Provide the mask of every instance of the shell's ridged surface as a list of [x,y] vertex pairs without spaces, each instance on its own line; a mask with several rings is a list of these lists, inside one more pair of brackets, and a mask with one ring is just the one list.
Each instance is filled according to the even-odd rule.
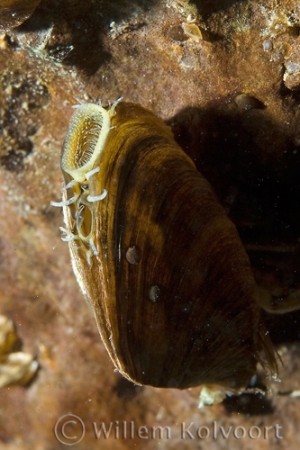
[[[78,249],[78,241],[70,242],[73,265],[77,277],[93,308],[102,338],[117,368],[128,378],[138,383],[155,386],[185,388],[205,383],[215,383],[237,386],[246,384],[255,371],[256,362],[260,360],[259,351],[264,350],[265,364],[274,369],[276,365],[272,348],[260,322],[260,309],[257,303],[256,289],[248,258],[235,228],[218,202],[209,184],[195,168],[194,164],[175,142],[169,128],[158,118],[138,105],[119,103],[111,120],[112,125],[100,165],[100,171],[94,178],[91,189],[100,192],[104,188],[108,190],[107,198],[94,204],[95,230],[94,242],[100,255],[92,255],[92,265],[88,266],[84,253],[84,246]],[[66,222],[70,225],[75,214],[76,206],[65,208]],[[90,222],[91,214],[87,212],[86,220]],[[66,184],[71,178],[65,173]]]

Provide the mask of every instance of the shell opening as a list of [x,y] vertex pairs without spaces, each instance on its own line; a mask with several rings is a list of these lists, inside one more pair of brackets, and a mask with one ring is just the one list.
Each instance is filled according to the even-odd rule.
[[[99,255],[94,241],[95,235],[95,216],[97,208],[96,202],[103,200],[107,195],[107,190],[105,189],[99,194],[99,187],[96,181],[96,175],[100,170],[101,159],[109,132],[111,128],[110,119],[115,113],[115,108],[122,99],[118,99],[113,105],[106,109],[99,105],[89,103],[76,105],[75,111],[71,119],[69,129],[63,147],[61,159],[61,167],[64,173],[70,175],[66,177],[68,181],[66,185],[63,189],[63,201],[59,202],[50,202],[54,206],[66,207],[71,206],[72,228],[74,225],[74,235],[70,230],[62,229],[65,234],[61,239],[69,242],[71,246],[75,246],[72,241],[76,240],[80,241],[80,247],[83,251],[89,267],[92,265],[92,257]],[[67,209],[64,208],[65,217],[68,217]]]
[[89,104],[83,104],[76,109],[71,119],[70,126],[63,147],[61,162],[62,169],[70,175],[78,182],[81,183],[85,180],[87,175],[91,176],[90,172],[94,170],[95,165],[98,165],[101,157],[110,128],[110,116],[109,112],[99,105]]
[[84,204],[82,204],[76,216],[76,226],[78,233],[79,236],[82,241],[90,243],[90,241],[93,235],[94,229],[94,211]]

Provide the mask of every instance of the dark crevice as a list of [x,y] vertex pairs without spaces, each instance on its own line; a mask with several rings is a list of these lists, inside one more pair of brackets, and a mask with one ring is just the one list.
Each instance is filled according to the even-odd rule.
[[274,410],[271,401],[262,394],[251,394],[245,393],[238,396],[232,396],[228,397],[222,402],[225,408],[228,413],[240,413],[245,414],[249,416],[261,415],[265,415],[272,414]]
[[[224,108],[224,103],[207,109],[187,108],[182,111],[169,122],[178,143],[194,161],[199,171],[209,180],[221,202],[236,226],[248,253],[258,285],[263,287],[272,297],[274,288],[279,301],[300,290],[300,249],[299,236],[300,210],[299,206],[300,190],[300,147],[295,141],[293,135],[297,130],[290,126],[289,134],[269,117],[268,108],[242,111],[231,100]],[[273,342],[277,344],[300,339],[300,312],[295,311],[284,315],[263,314],[264,320]],[[288,100],[291,104],[298,103],[294,100]]]
[[135,384],[123,377],[120,377],[117,382],[113,388],[113,390],[119,398],[121,398],[125,400],[130,401],[140,393],[143,389],[143,387]]
[[212,14],[220,12],[225,11],[235,4],[240,4],[245,3],[245,0],[191,0],[191,3],[195,4],[198,10],[200,15],[202,16],[204,20],[207,20]]

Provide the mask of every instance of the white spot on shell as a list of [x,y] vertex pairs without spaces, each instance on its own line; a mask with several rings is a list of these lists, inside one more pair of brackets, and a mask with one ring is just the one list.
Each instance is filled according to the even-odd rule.
[[138,250],[137,250],[136,246],[129,246],[126,252],[126,258],[129,263],[133,265],[137,265],[140,259]]
[[155,303],[159,300],[161,292],[160,288],[156,285],[154,285],[150,287],[148,294],[149,299],[154,303]]
[[263,49],[265,52],[269,52],[273,50],[273,44],[271,40],[267,39],[263,41]]

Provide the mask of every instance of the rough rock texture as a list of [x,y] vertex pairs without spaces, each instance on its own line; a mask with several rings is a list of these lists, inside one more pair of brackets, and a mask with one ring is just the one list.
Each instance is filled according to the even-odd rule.
[[[67,245],[60,240],[61,211],[48,203],[61,198],[62,179],[59,167],[60,151],[74,103],[81,101],[113,101],[122,95],[125,101],[139,102],[165,119],[172,127],[177,140],[213,185],[223,204],[238,227],[251,259],[255,276],[264,294],[279,304],[284,299],[299,299],[300,280],[299,235],[300,103],[299,46],[300,8],[297,0],[235,1],[231,0],[157,1],[42,0],[30,18],[17,28],[2,32],[0,39],[0,228],[1,270],[0,313],[13,320],[24,351],[35,355],[40,365],[39,372],[28,387],[13,386],[0,390],[0,449],[65,449],[55,436],[54,425],[61,416],[71,413],[81,418],[87,428],[81,443],[74,444],[81,435],[80,424],[70,423],[65,427],[65,437],[57,430],[58,437],[78,449],[164,448],[168,449],[221,448],[299,449],[299,398],[290,396],[290,391],[299,390],[300,342],[300,314],[292,311],[284,316],[265,314],[264,318],[284,363],[280,376],[282,383],[272,383],[269,397],[250,394],[227,398],[222,404],[197,410],[199,389],[181,391],[136,387],[128,383],[115,372],[100,340],[92,314],[78,287],[71,269]],[[95,438],[101,422],[112,426],[110,436]],[[152,426],[170,427],[170,438],[165,434],[152,437]],[[188,36],[183,30],[198,27],[202,39]],[[262,376],[257,382],[263,388],[266,383]]]

